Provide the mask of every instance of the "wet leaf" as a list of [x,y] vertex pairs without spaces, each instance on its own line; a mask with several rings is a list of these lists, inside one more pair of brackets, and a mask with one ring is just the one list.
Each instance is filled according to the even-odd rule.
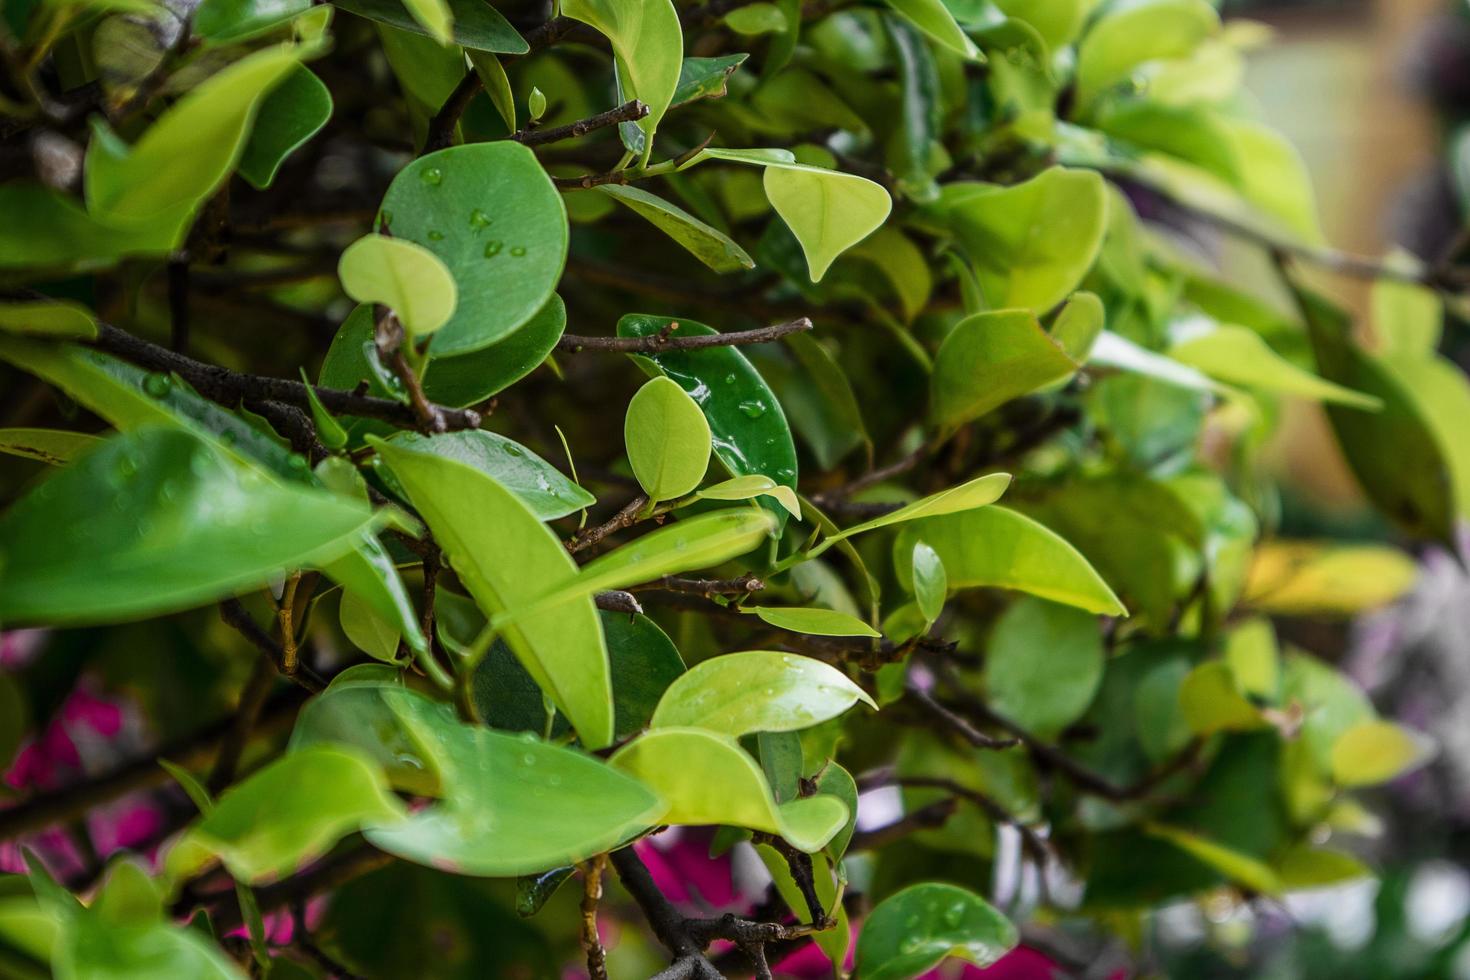
[[879,903],[865,921],[857,943],[857,970],[863,980],[905,980],[923,973],[949,957],[961,958],[983,968],[993,964],[1020,942],[1017,930],[1002,914],[972,892],[950,884],[925,883],[910,886]]

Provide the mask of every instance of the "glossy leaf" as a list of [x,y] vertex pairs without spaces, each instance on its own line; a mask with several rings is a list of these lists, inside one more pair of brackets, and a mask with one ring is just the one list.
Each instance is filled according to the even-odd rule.
[[1051,740],[1084,714],[1101,682],[1106,658],[1100,628],[1095,616],[1076,608],[1025,596],[1011,605],[995,623],[986,650],[984,681],[989,702],[1001,714],[1038,737]]
[[1042,327],[1033,314],[1022,309],[975,314],[958,323],[950,332],[936,354],[931,384],[931,413],[936,424],[951,429],[983,415],[1006,402],[1070,377],[1079,366]]
[[1187,55],[1219,26],[1219,15],[1207,0],[1152,0],[1126,6],[1101,18],[1086,34],[1079,46],[1077,67],[1078,103],[1084,108],[1106,89],[1125,81],[1142,65],[1150,61]]
[[800,504],[794,489],[777,483],[763,474],[737,477],[700,489],[695,495],[697,499],[724,500],[728,501],[749,499],[760,496],[771,496],[795,519],[801,520]]
[[457,283],[458,301],[451,319],[434,337],[430,352],[435,358],[478,350],[506,338],[533,318],[551,298],[565,262],[568,244],[566,213],[560,195],[530,149],[512,141],[460,145],[419,157],[397,173],[383,200],[379,218],[393,238],[410,240],[438,255]]
[[936,551],[924,541],[916,541],[913,545],[910,561],[912,572],[913,591],[917,605],[926,622],[932,623],[939,617],[947,598],[948,586],[947,575],[942,561]]
[[1099,369],[1110,368],[1157,380],[1176,387],[1201,392],[1215,392],[1224,388],[1198,369],[1143,347],[1113,332],[1105,330],[1098,335],[1089,356],[1089,366]]
[[[395,433],[388,441],[418,453],[430,454],[462,463],[488,476],[517,497],[539,520],[550,521],[590,506],[597,501],[594,496],[570,480],[548,462],[515,441],[485,430],[467,430],[430,436],[406,432]],[[385,482],[397,485],[390,472],[384,475]]]
[[1007,187],[976,183],[947,184],[933,208],[936,215],[951,229],[976,269],[986,302],[994,309],[1028,308],[1040,315],[1061,302],[1077,287],[1098,254],[1107,220],[1107,198],[1103,181],[1097,173],[1054,167],[1023,183]]
[[429,36],[443,45],[449,45],[452,41],[453,14],[446,0],[403,0],[404,6],[412,17]]
[[[190,608],[264,583],[286,570],[329,561],[350,551],[361,533],[374,523],[369,507],[323,492],[277,482],[243,466],[188,432],[153,427],[113,438],[45,480],[0,517],[0,619],[8,623],[91,623],[136,618]],[[110,506],[98,512],[96,487],[110,487]]]
[[712,449],[710,428],[698,405],[679,385],[665,377],[656,377],[643,385],[630,401],[624,421],[624,442],[633,473],[652,502],[671,499],[688,494],[703,480]]
[[[371,439],[450,559],[462,582],[489,617],[529,605],[541,593],[575,578],[576,566],[557,539],[514,494],[490,477],[458,461],[416,450],[413,446]],[[597,748],[611,742],[613,725],[610,680],[606,648],[590,593],[568,599],[547,612],[523,615],[517,623],[499,626],[499,632],[534,679],[572,723],[587,746]]]
[[410,241],[373,234],[360,238],[343,252],[337,269],[345,292],[354,299],[365,304],[380,303],[393,311],[413,338],[427,336],[442,328],[454,313],[457,297],[455,281],[446,265],[431,251]]
[[741,610],[753,614],[768,624],[783,629],[812,635],[831,636],[855,636],[882,637],[880,633],[858,618],[836,610],[814,607],[789,607],[749,606]]
[[951,591],[980,586],[1009,588],[1103,615],[1121,616],[1128,613],[1109,586],[1075,548],[1046,527],[1014,511],[999,507],[984,507],[942,517],[930,517],[906,527],[895,544],[894,559],[901,580],[911,579],[910,561],[914,542],[921,540],[929,544],[942,559]]
[[999,499],[1010,485],[1011,475],[1004,473],[993,473],[970,480],[965,483],[926,497],[826,538],[820,546],[810,553],[813,558],[832,544],[847,538],[881,528],[923,519],[958,513],[986,506]]
[[236,879],[251,883],[286,875],[325,852],[344,834],[374,826],[396,823],[404,818],[404,808],[390,793],[381,771],[355,750],[323,745],[305,748],[282,757],[223,794],[212,811],[190,828],[169,859],[171,868],[202,850],[217,855]]
[[889,6],[906,20],[922,31],[936,42],[968,60],[980,62],[983,58],[975,44],[956,22],[955,17],[948,6],[939,0],[886,0]]
[[694,666],[672,683],[660,701],[651,723],[654,728],[695,727],[735,737],[754,732],[793,731],[808,728],[841,714],[860,701],[878,707],[866,693],[836,668],[812,658],[769,651],[749,651],[718,656]]
[[192,21],[192,30],[209,44],[229,44],[259,35],[310,10],[310,0],[203,0],[195,10]]
[[101,440],[96,436],[72,431],[34,428],[9,428],[0,430],[0,452],[40,461],[53,465],[64,465],[94,446]]
[[688,57],[683,60],[677,85],[670,108],[674,108],[702,99],[718,99],[726,94],[728,79],[750,56],[742,53],[710,57]]
[[400,633],[396,628],[378,615],[372,607],[348,591],[344,591],[339,606],[339,622],[348,640],[360,649],[376,659],[390,663],[396,661]]
[[798,240],[805,255],[811,282],[820,282],[836,258],[876,230],[887,218],[892,206],[891,198],[883,187],[863,177],[798,164],[768,163],[763,180],[768,200]]
[[865,921],[857,943],[857,971],[864,980],[904,980],[922,974],[948,957],[962,958],[982,968],[992,965],[1020,942],[1018,932],[1006,917],[974,893],[954,885],[934,883],[914,884],[879,903]]
[[754,268],[756,262],[728,236],[673,204],[634,186],[605,184],[597,187],[597,191],[616,200],[653,224],[715,272],[726,273]]
[[683,34],[677,14],[670,0],[571,0],[562,6],[562,15],[587,23],[610,39],[615,56],[618,83],[624,99],[636,98],[649,106],[649,113],[635,124],[643,135],[645,161],[652,146],[653,137],[678,88],[683,60]]
[[331,117],[333,104],[329,90],[317,76],[304,67],[299,66],[266,96],[239,161],[239,174],[254,187],[261,189],[270,187],[283,161],[319,132]]
[[93,339],[97,334],[97,322],[91,311],[77,303],[59,300],[0,301],[0,332],[7,332],[60,338]]
[[668,808],[659,821],[672,824],[699,825],[720,824],[779,834],[801,851],[817,852],[844,826],[849,816],[846,806],[834,797],[818,795],[777,805],[762,770],[732,738],[702,729],[667,727],[648,732],[617,751],[610,764],[636,777],[666,801]]
[[[528,49],[526,42],[493,6],[473,0],[448,0],[447,6],[452,19],[450,35],[453,43],[473,50],[504,54],[524,54]],[[333,0],[334,5],[351,13],[406,31],[428,37],[433,35],[409,10],[401,0]]]

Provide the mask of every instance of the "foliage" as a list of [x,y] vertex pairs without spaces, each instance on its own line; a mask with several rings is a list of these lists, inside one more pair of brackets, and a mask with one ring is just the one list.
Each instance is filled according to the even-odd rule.
[[[916,977],[952,957],[983,967],[1052,936],[1139,940],[1153,910],[1180,899],[1242,904],[1369,873],[1351,854],[1358,792],[1414,770],[1434,752],[1426,737],[1378,714],[1351,679],[1277,627],[1342,621],[1398,598],[1417,575],[1408,546],[1450,543],[1470,509],[1469,384],[1439,349],[1445,309],[1465,310],[1463,269],[1347,256],[1324,247],[1306,169],[1286,141],[1252,118],[1238,79],[1251,39],[1204,0],[887,0],[880,2],[569,0],[547,21],[525,4],[453,0],[46,0],[5,5],[0,248],[0,454],[0,641],[41,645],[27,662],[0,655],[0,763],[40,749],[85,689],[124,699],[154,745],[0,812],[0,871],[0,972],[22,976],[556,976],[571,964],[595,977],[765,975],[777,955],[866,979]],[[1286,523],[1266,453],[1288,407],[1318,406],[1377,515],[1361,541],[1315,541]],[[691,842],[721,869],[743,850],[770,873],[765,893],[722,903],[668,857]],[[1275,261],[1275,280],[1236,276],[1179,245],[1179,228],[1239,238]],[[136,789],[161,814],[149,836],[97,847],[101,804]],[[1375,280],[1368,331],[1321,291],[1320,268]],[[996,886],[1027,866],[1051,886],[1035,896]],[[607,950],[598,916],[629,926]]]

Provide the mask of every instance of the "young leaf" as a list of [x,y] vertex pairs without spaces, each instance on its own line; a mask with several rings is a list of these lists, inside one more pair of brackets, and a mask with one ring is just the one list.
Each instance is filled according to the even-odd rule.
[[949,956],[959,957],[983,968],[992,965],[1020,942],[1018,932],[1006,917],[974,893],[954,885],[924,882],[904,889],[880,902],[864,922],[857,944],[857,970],[863,980],[901,980],[923,974]]
[[455,281],[446,265],[432,251],[407,240],[371,234],[357,240],[342,253],[338,271],[345,293],[362,303],[380,303],[395,312],[411,336],[424,337],[436,332],[448,322],[455,311],[457,296]]
[[598,185],[595,190],[621,203],[653,224],[715,272],[728,273],[756,267],[754,260],[730,237],[669,202],[637,187],[611,184]]
[[936,424],[951,429],[981,416],[1008,401],[1069,378],[1079,366],[1052,337],[1045,332],[1033,314],[1023,309],[979,313],[958,323],[943,341],[935,358],[931,387],[931,414]]
[[995,623],[986,652],[984,679],[987,696],[996,711],[1042,739],[1052,739],[1085,713],[1102,679],[1106,656],[1097,617],[1075,608],[1025,596],[1010,606]]
[[769,651],[751,651],[721,655],[694,666],[668,686],[650,722],[654,728],[693,727],[737,737],[753,732],[797,731],[838,716],[860,701],[878,709],[870,697],[836,668],[812,658]]
[[636,738],[613,755],[611,764],[641,780],[667,803],[668,809],[659,821],[671,824],[700,825],[716,824],[749,828],[782,836],[800,851],[814,852],[826,845],[848,820],[848,807],[832,796],[819,795],[777,805],[762,770],[732,738],[699,728],[660,727]]
[[762,475],[751,475],[737,477],[700,489],[695,495],[696,499],[724,500],[728,501],[749,499],[754,497],[768,495],[776,499],[791,517],[801,521],[800,503],[795,492],[789,487],[778,484],[769,477]]
[[[590,506],[597,501],[594,496],[570,480],[548,462],[515,441],[484,430],[466,430],[458,432],[426,436],[417,433],[399,432],[388,438],[390,442],[410,449],[415,452],[435,455],[465,464],[483,473],[511,492],[541,521],[550,521]],[[397,482],[390,472],[383,474],[385,482],[397,490]]]
[[624,99],[637,99],[649,106],[649,113],[635,124],[643,135],[643,160],[651,152],[654,135],[663,116],[671,104],[679,82],[683,58],[683,34],[676,11],[670,0],[569,0],[561,5],[563,15],[588,24],[608,38],[614,51],[618,83]]
[[511,140],[457,146],[418,157],[396,175],[383,200],[379,219],[395,239],[408,239],[434,252],[450,270],[459,292],[453,316],[433,338],[430,356],[439,357],[478,350],[507,337],[532,319],[549,301],[565,265],[568,243],[566,212],[561,197],[530,149]]
[[336,450],[345,447],[348,441],[348,435],[346,431],[326,409],[321,403],[319,397],[310,384],[304,368],[300,372],[303,383],[307,386],[307,395],[310,405],[312,419],[317,431],[317,436],[326,448]]
[[860,242],[883,224],[891,211],[891,199],[884,187],[862,177],[805,165],[769,163],[764,172],[764,186],[768,200],[796,237],[806,258],[811,282],[819,282],[839,255]]
[[911,559],[913,590],[918,607],[926,622],[933,623],[939,616],[947,599],[948,583],[944,565],[937,552],[924,541],[915,541],[912,549]]
[[712,448],[710,428],[700,408],[679,385],[665,377],[657,377],[647,382],[630,401],[624,423],[624,441],[633,473],[652,502],[684,496],[698,486],[705,474]]
[[1249,388],[1253,387],[1373,411],[1381,406],[1380,400],[1327,381],[1297,367],[1277,354],[1256,332],[1246,327],[1222,324],[1197,337],[1190,337],[1171,346],[1168,356],[1219,380]]
[[[45,479],[0,518],[0,621],[84,624],[132,619],[190,608],[263,584],[286,570],[329,561],[351,551],[363,531],[374,525],[370,508],[338,496],[276,481],[245,467],[190,433],[175,429],[146,428],[111,439],[70,466]],[[109,487],[110,506],[100,511],[96,505],[97,487]]]
[[986,586],[1015,589],[1102,615],[1123,616],[1128,612],[1111,589],[1073,546],[1042,525],[1007,508],[982,507],[942,517],[928,517],[905,528],[895,544],[894,561],[901,581],[911,580],[910,562],[914,543],[921,540],[929,544],[940,557],[947,572],[949,590]]
[[813,635],[832,636],[856,636],[879,637],[883,635],[858,618],[832,609],[816,608],[754,606],[744,607],[742,611],[754,614],[764,622],[782,629]]
[[[515,495],[488,476],[460,462],[416,450],[413,446],[370,438],[449,557],[459,577],[481,608],[491,617],[530,605],[540,594],[567,584],[576,576],[576,567],[560,542]],[[568,598],[546,612],[523,614],[516,623],[497,624],[498,630],[530,674],[573,724],[586,746],[597,749],[611,742],[613,724],[610,679],[606,648],[590,593]]]
[[1006,473],[993,473],[975,479],[906,505],[892,512],[859,524],[828,537],[816,548],[810,552],[810,557],[817,557],[832,545],[847,538],[881,528],[926,518],[956,513],[987,506],[1000,498],[1011,483],[1011,475]]
[[969,36],[961,29],[949,7],[940,0],[885,0],[892,9],[936,42],[967,60],[979,62],[984,61],[984,57]]
[[1343,732],[1332,745],[1330,761],[1333,778],[1339,785],[1350,787],[1373,785],[1386,782],[1423,765],[1434,753],[1434,745],[1424,736],[1391,722],[1374,720],[1357,723]]
[[0,332],[36,335],[57,338],[94,339],[97,334],[96,319],[90,310],[77,303],[60,300],[24,300],[0,302]]
[[1084,110],[1105,90],[1127,80],[1134,71],[1147,62],[1188,55],[1207,37],[1219,28],[1220,18],[1213,6],[1205,0],[1147,0],[1118,8],[1099,19],[1082,39],[1077,56],[1077,103]]

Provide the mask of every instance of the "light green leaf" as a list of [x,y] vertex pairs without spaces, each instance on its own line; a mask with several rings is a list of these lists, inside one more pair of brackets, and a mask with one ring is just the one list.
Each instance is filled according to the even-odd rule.
[[348,436],[346,431],[322,404],[303,367],[300,373],[302,381],[305,386],[313,422],[316,428],[319,440],[328,449],[339,450],[347,446]]
[[454,15],[446,0],[403,0],[403,4],[409,13],[431,38],[446,46],[452,42]]
[[1434,745],[1426,736],[1391,722],[1378,720],[1364,720],[1347,729],[1332,744],[1330,762],[1333,779],[1338,785],[1350,787],[1367,786],[1387,782],[1425,764],[1434,755]]
[[1170,348],[1168,356],[1219,380],[1248,388],[1252,387],[1316,400],[1333,402],[1367,410],[1375,410],[1382,405],[1380,400],[1327,381],[1297,367],[1279,355],[1254,331],[1246,327],[1222,324],[1197,336],[1188,336]]
[[1005,916],[972,892],[954,885],[924,882],[904,889],[881,901],[864,922],[857,943],[857,972],[865,980],[907,980],[931,969],[947,957],[959,957],[982,968],[992,965],[1020,942],[1017,930]]
[[980,62],[986,60],[969,36],[960,28],[949,8],[940,0],[886,0],[889,6],[901,16],[942,46],[971,61]]
[[[163,220],[134,226],[114,227],[87,214],[72,196],[30,181],[18,180],[0,185],[0,212],[9,218],[0,228],[0,268],[10,269],[58,266],[63,268],[108,264],[126,256],[163,255],[172,251],[184,238],[192,213],[183,209]],[[30,229],[47,228],[45,236],[36,236]]]
[[858,618],[835,610],[817,607],[784,607],[751,606],[741,608],[742,612],[754,614],[764,622],[782,629],[813,635],[832,636],[856,636],[881,637],[882,634]]
[[1075,548],[1044,526],[1012,510],[992,505],[942,517],[930,517],[912,524],[899,535],[894,551],[896,570],[901,581],[911,581],[910,563],[914,543],[921,540],[933,547],[945,566],[950,591],[982,586],[1015,589],[1102,615],[1122,616],[1128,613],[1115,594]]
[[[472,50],[514,55],[525,53],[530,49],[525,41],[493,5],[475,0],[448,0],[447,6],[451,17],[450,32],[453,43]],[[333,0],[334,6],[366,18],[426,37],[434,36],[400,0]]]
[[291,45],[277,45],[249,54],[197,86],[153,123],[133,146],[121,145],[117,138],[95,136],[86,158],[84,182],[89,211],[98,219],[125,227],[160,223],[192,209],[219,188],[239,159],[257,110],[266,95],[295,69],[306,49]]
[[1238,158],[1248,163],[1241,170],[1242,195],[1248,202],[1302,241],[1314,245],[1324,243],[1312,177],[1301,154],[1283,135],[1262,123],[1249,119],[1226,117],[1222,121],[1231,135]]
[[1160,824],[1148,824],[1145,829],[1149,835],[1166,841],[1237,883],[1257,892],[1272,895],[1281,893],[1281,883],[1269,866],[1254,857],[1185,830]]
[[987,304],[994,309],[1028,308],[1039,314],[1051,309],[1076,289],[1098,255],[1107,221],[1107,198],[1103,179],[1095,172],[1052,167],[1026,182],[1008,187],[977,183],[955,183],[946,185],[932,211],[951,229],[976,269]]
[[734,478],[700,489],[694,498],[732,501],[748,499],[759,496],[771,496],[796,520],[801,520],[800,504],[795,491],[789,487],[778,484],[767,475],[754,474]]
[[546,96],[538,87],[533,86],[527,100],[528,110],[531,120],[537,121],[544,115],[547,104]]
[[[1391,355],[1424,357],[1433,354],[1439,346],[1444,316],[1443,303],[1438,294],[1427,287],[1381,276],[1372,285],[1370,294],[1373,331],[1381,349]],[[1405,253],[1394,252],[1387,261],[1405,264],[1418,261]]]
[[269,187],[284,160],[319,132],[331,117],[333,104],[329,90],[314,73],[302,66],[298,66],[266,96],[239,162],[239,174],[258,190]]
[[1089,356],[1089,365],[1100,368],[1110,368],[1158,380],[1177,387],[1204,392],[1222,391],[1223,387],[1195,368],[1164,355],[1153,352],[1113,332],[1105,330],[1097,337]]
[[766,166],[764,186],[769,201],[801,244],[812,282],[819,282],[836,258],[880,227],[890,214],[892,203],[887,191],[880,185],[859,176],[804,165],[771,163]]
[[[0,517],[0,620],[8,623],[95,623],[137,618],[189,608],[260,585],[287,570],[332,560],[348,552],[374,520],[368,507],[334,495],[276,481],[242,465],[190,433],[175,429],[146,428],[113,438],[45,480]],[[109,508],[97,511],[97,487],[108,487]]]
[[[460,462],[416,450],[413,446],[370,438],[447,554],[460,579],[484,612],[492,617],[530,605],[540,594],[573,581],[577,568],[559,541],[514,494],[487,475]],[[609,668],[605,644],[590,593],[569,597],[544,613],[525,613],[514,623],[496,624],[499,632],[530,674],[573,724],[585,745],[596,749],[611,742],[613,722]]]
[[430,356],[440,357],[478,350],[509,336],[546,306],[562,273],[569,243],[566,212],[560,195],[530,149],[512,140],[460,145],[421,156],[398,172],[385,195],[379,217],[395,239],[408,239],[435,253],[448,268],[458,288],[458,301],[450,321],[433,337]]
[[948,584],[945,568],[937,552],[924,541],[916,541],[913,545],[911,556],[912,582],[916,603],[926,622],[933,623],[941,613],[948,594]]
[[1179,704],[1182,717],[1196,735],[1207,736],[1223,731],[1246,731],[1264,727],[1268,724],[1258,708],[1248,700],[1240,690],[1233,672],[1228,664],[1220,661],[1212,661],[1195,666],[1184,678],[1179,689]]
[[931,414],[935,423],[949,430],[979,417],[1013,399],[1068,378],[1079,366],[1050,335],[1043,330],[1035,315],[1025,309],[979,313],[956,324],[936,353],[931,383]]
[[1356,879],[1371,877],[1373,872],[1356,857],[1341,851],[1313,848],[1304,844],[1292,848],[1276,861],[1274,870],[1284,891],[1318,889]]
[[[841,897],[846,882],[837,880],[829,854],[833,847],[829,844],[826,852],[812,855],[812,877],[817,899],[834,921],[832,927],[815,933],[813,940],[830,962],[840,967],[845,961],[852,931]],[[754,848],[770,874],[777,891],[798,922],[811,924],[813,916],[802,889],[793,878],[790,862],[767,843],[757,843]],[[855,793],[850,807],[855,811],[856,797]],[[828,771],[841,771],[834,763]]]
[[1074,40],[1094,4],[1092,0],[996,0],[995,5],[1010,18],[1018,19],[1032,26],[1053,52]]
[[624,422],[624,441],[633,473],[651,501],[669,500],[693,491],[704,477],[712,450],[710,427],[698,405],[679,385],[665,377],[657,377],[644,384],[630,401]]
[[169,858],[170,871],[177,874],[198,869],[178,866],[199,854],[198,848],[218,856],[236,879],[249,883],[284,876],[327,851],[342,836],[368,827],[396,823],[404,818],[404,808],[390,792],[381,770],[360,753],[340,746],[319,745],[289,753],[222,794],[213,810],[191,827]]
[[353,592],[344,590],[339,606],[339,622],[349,641],[360,649],[376,659],[391,663],[396,661],[400,634],[398,629],[378,615],[371,605],[361,599]]
[[671,203],[637,187],[611,184],[598,185],[595,190],[623,204],[653,224],[715,272],[725,273],[754,268],[756,262],[728,236]]
[[788,27],[785,16],[781,9],[773,3],[759,2],[736,8],[724,16],[723,21],[730,29],[739,34],[750,36],[763,34],[784,32]]
[[1075,608],[1032,597],[1023,597],[1010,606],[995,623],[986,651],[984,677],[988,700],[999,713],[1042,739],[1052,739],[1083,715],[1091,702],[1102,679],[1106,656],[1096,616]]
[[1123,6],[1099,19],[1083,37],[1078,49],[1076,74],[1077,86],[1077,104],[1085,111],[1102,91],[1125,81],[1141,66],[1155,60],[1186,56],[1219,27],[1219,15],[1211,4],[1202,0],[1147,0]]
[[647,159],[657,127],[672,101],[679,82],[683,58],[683,34],[676,11],[670,0],[569,0],[561,5],[563,15],[588,24],[609,38],[614,51],[618,82],[624,99],[637,99],[649,106],[649,113],[635,124],[644,136],[643,160]]
[[[395,433],[388,441],[420,453],[435,455],[460,462],[485,474],[516,496],[539,520],[548,521],[574,513],[595,503],[595,497],[570,480],[548,462],[515,441],[485,430],[466,430],[430,436],[407,432]],[[383,475],[389,486],[398,489],[390,471]]]
[[659,821],[679,825],[729,825],[778,834],[800,850],[813,853],[826,845],[848,820],[847,807],[837,798],[823,794],[777,805],[762,770],[732,738],[701,729],[669,727],[647,732],[615,753],[610,763],[639,779],[665,800],[669,808]]
[[1470,517],[1470,444],[1463,438],[1463,427],[1470,409],[1470,382],[1456,363],[1438,354],[1426,356],[1389,355],[1381,362],[1382,366],[1412,398],[1413,406],[1434,437],[1448,471],[1457,515],[1461,520]]
[[859,524],[827,538],[808,554],[814,558],[837,542],[853,536],[896,524],[957,513],[986,506],[999,499],[1011,483],[1011,475],[1006,473],[994,473],[980,477],[906,505],[892,512]]
[[1067,356],[1079,364],[1084,363],[1105,326],[1106,311],[1101,301],[1094,293],[1078,292],[1071,296],[1054,321],[1051,328],[1051,337]]
[[97,322],[92,312],[80,304],[68,301],[47,299],[0,302],[0,331],[60,338],[94,339],[97,334]]
[[433,251],[407,240],[371,234],[358,239],[341,254],[338,271],[345,292],[354,299],[365,304],[379,303],[392,309],[412,337],[424,337],[436,332],[448,322],[455,310],[457,299],[456,283],[449,269]]
[[97,436],[71,431],[36,428],[9,428],[0,430],[0,452],[31,459],[58,466],[66,464],[97,444],[101,440]]
[[655,728],[686,727],[699,728],[735,737],[754,732],[794,731],[810,727],[842,714],[859,701],[878,709],[870,697],[837,668],[808,657],[769,651],[748,651],[717,656],[692,667],[669,686],[654,713],[651,724]]

